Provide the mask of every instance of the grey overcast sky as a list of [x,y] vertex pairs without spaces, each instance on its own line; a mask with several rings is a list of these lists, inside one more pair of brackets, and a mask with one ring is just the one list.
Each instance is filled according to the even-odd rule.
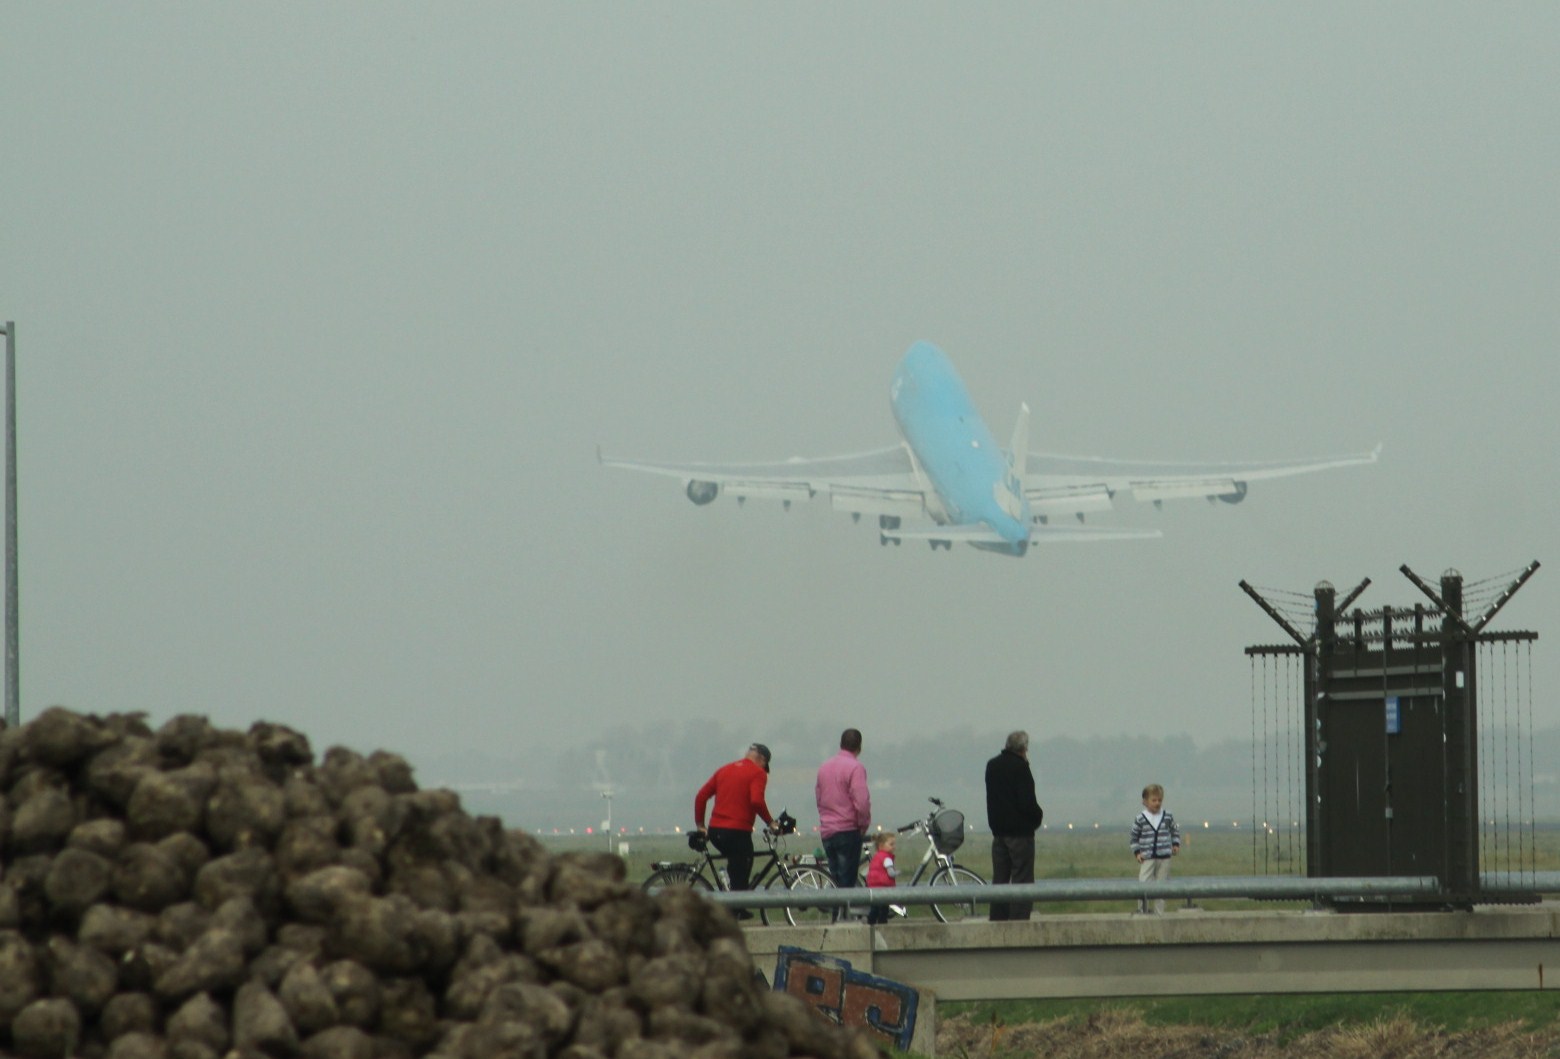
[[[8,4],[0,15],[0,318],[18,322],[24,712],[58,702],[91,711],[204,712],[226,727],[269,719],[301,727],[316,743],[442,756],[571,746],[613,725],[710,718],[781,744],[787,718],[840,719],[879,739],[957,727],[1078,736],[1191,733],[1200,743],[1247,734],[1252,680],[1242,647],[1282,639],[1236,582],[1296,590],[1374,578],[1365,605],[1418,602],[1397,566],[1482,578],[1554,560],[1560,474],[1560,5],[1546,4],[505,4]],[[1025,559],[878,546],[874,529],[821,507],[691,506],[673,481],[600,468],[595,453],[665,459],[769,459],[856,451],[893,442],[889,376],[907,345],[924,337],[950,353],[999,439],[1027,399],[1035,449],[1140,458],[1269,459],[1384,448],[1380,464],[1254,487],[1246,503],[1121,510],[1113,522],[1163,527],[1162,541],[1039,547]],[[1537,724],[1558,724],[1560,568],[1540,571],[1495,624],[1536,630]]]

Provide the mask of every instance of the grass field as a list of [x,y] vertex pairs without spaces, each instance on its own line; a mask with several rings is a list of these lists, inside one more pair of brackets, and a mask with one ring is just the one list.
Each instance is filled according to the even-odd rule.
[[960,1059],[1133,1059],[1144,1056],[1184,1059],[1271,1059],[1295,1056],[1320,1059],[1534,1059],[1560,1055],[1560,1026],[1555,1022],[1552,998],[1536,993],[1484,993],[1476,994],[1398,994],[1286,997],[1164,998],[1154,1001],[1069,1002],[1065,1004],[939,1005],[938,1056]]

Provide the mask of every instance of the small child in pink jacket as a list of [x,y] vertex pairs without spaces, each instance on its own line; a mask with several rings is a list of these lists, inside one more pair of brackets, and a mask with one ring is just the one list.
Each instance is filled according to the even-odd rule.
[[[874,838],[875,850],[870,862],[867,874],[867,887],[895,887],[897,874],[894,857],[897,835],[893,832],[880,832]],[[889,905],[875,904],[869,909],[867,923],[873,925],[886,923],[889,915]]]

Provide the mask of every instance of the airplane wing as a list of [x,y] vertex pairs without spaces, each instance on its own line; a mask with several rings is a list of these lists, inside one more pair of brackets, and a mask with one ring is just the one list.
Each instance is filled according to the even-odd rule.
[[[931,540],[941,542],[1003,545],[1008,543],[1004,538],[983,524],[934,525],[922,525],[879,530],[885,540]],[[1075,525],[1037,525],[1030,529],[1030,543],[1051,543],[1133,539],[1153,539],[1163,537],[1159,529],[1124,529]]]
[[1036,519],[1068,514],[1082,518],[1086,513],[1110,509],[1117,494],[1128,493],[1133,500],[1162,504],[1164,500],[1198,498],[1236,503],[1245,498],[1249,482],[1376,462],[1381,450],[1380,445],[1368,453],[1298,460],[1240,463],[1188,463],[1157,461],[1132,461],[1029,452],[1026,460],[1025,493]]
[[723,494],[738,498],[778,499],[786,503],[826,495],[834,509],[859,514],[922,517],[927,516],[926,490],[916,473],[908,450],[902,445],[856,454],[812,459],[797,457],[786,461],[748,464],[704,463],[664,463],[606,458],[598,452],[598,458],[605,465],[684,479],[688,498],[697,504],[706,504]]
[[1140,539],[1156,539],[1163,536],[1159,529],[1141,530],[1073,525],[1054,526],[1037,524],[1031,527],[1030,538],[1031,543],[1083,542],[1109,540]]
[[929,524],[880,529],[881,537],[889,541],[902,540],[931,540],[939,542],[977,543],[1004,544],[1008,542],[984,524],[959,524],[941,525]]

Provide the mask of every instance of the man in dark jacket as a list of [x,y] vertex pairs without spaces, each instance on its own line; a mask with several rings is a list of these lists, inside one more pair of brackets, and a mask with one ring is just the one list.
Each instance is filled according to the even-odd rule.
[[[1036,799],[1034,779],[1027,756],[1029,736],[1023,730],[1009,733],[1003,751],[988,761],[985,773],[988,824],[992,834],[993,884],[1034,882],[1035,834],[1043,819],[1043,812]],[[1010,903],[992,902],[990,920],[1029,920],[1033,902]]]

